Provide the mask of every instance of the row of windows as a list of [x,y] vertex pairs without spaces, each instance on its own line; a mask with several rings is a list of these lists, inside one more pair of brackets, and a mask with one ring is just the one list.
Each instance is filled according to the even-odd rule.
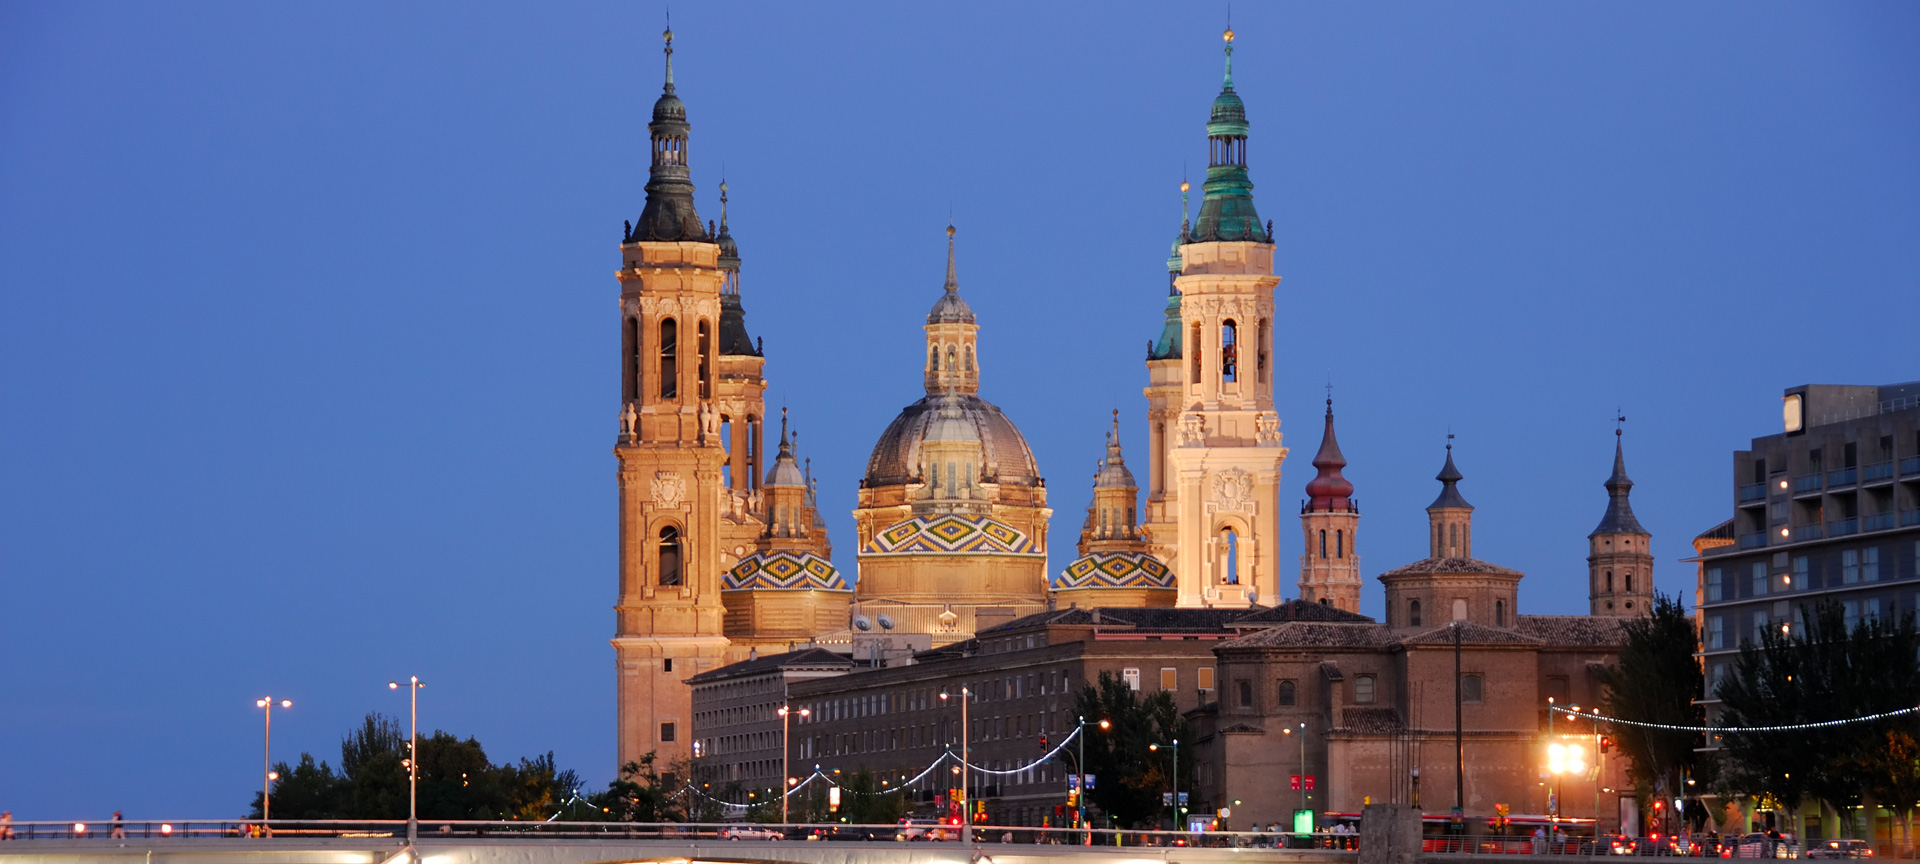
[[[1237,321],[1228,319],[1222,323],[1220,333],[1220,374],[1222,383],[1238,383],[1239,368]],[[1196,322],[1190,328],[1191,334],[1184,349],[1190,354],[1190,384],[1201,384],[1204,367],[1202,360],[1201,325]],[[1266,319],[1261,319],[1258,326],[1258,341],[1255,347],[1258,384],[1266,384],[1268,379],[1267,358],[1265,348],[1269,340],[1269,324]]]
[[929,348],[928,369],[935,372],[944,371],[953,372],[963,369],[967,372],[974,372],[974,357],[972,345],[964,346],[957,352],[954,345],[945,346],[945,364],[941,362],[941,347],[936,345]]
[[[1761,610],[1708,616],[1703,637],[1706,651],[1729,650],[1760,643],[1769,631],[1785,637],[1805,632],[1805,609],[1796,605],[1789,613],[1782,610]],[[1896,614],[1900,611],[1897,596],[1852,598],[1841,601],[1844,626],[1850,630],[1862,622]],[[1920,592],[1912,595],[1909,611],[1920,611]]]
[[[1422,602],[1418,599],[1409,599],[1406,604],[1407,614],[1406,626],[1412,627],[1425,626]],[[1503,599],[1494,599],[1493,604],[1493,625],[1500,627],[1508,626],[1507,617],[1507,602]],[[1468,617],[1468,602],[1463,598],[1457,598],[1452,601],[1452,621],[1466,621]]]
[[[1333,559],[1343,559],[1346,554],[1346,540],[1343,529],[1334,529]],[[1328,559],[1328,532],[1323,529],[1318,531],[1319,558]]]
[[[678,398],[679,329],[677,320],[668,316],[657,323],[657,359],[658,397],[664,400]],[[623,374],[623,400],[628,403],[640,401],[645,379],[640,318],[628,317],[623,335],[625,359]],[[700,399],[712,398],[712,357],[713,343],[709,321],[702,319],[697,322],[697,380]]]
[[1899,571],[1882,563],[1892,564],[1887,549],[1901,549],[1876,545],[1844,549],[1822,555],[1792,555],[1785,571],[1774,574],[1766,560],[1733,567],[1710,567],[1706,572],[1704,589],[1706,603],[1776,594],[1877,582],[1884,579],[1913,577],[1920,562],[1920,541],[1913,541]]
[[1063,670],[1050,670],[1043,673],[1031,673],[970,682],[948,691],[930,687],[818,700],[804,705],[809,714],[801,719],[801,723],[818,723],[885,715],[902,712],[934,710],[949,706],[957,708],[961,690],[967,692],[975,702],[991,702],[1064,693],[1069,684],[1069,675]]

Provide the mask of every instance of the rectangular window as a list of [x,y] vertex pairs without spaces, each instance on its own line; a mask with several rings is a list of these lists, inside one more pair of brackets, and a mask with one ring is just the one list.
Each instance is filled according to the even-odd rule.
[[1754,644],[1761,644],[1767,631],[1771,626],[1771,621],[1767,613],[1762,612],[1752,614],[1752,640]]
[[1569,702],[1570,680],[1567,676],[1550,676],[1547,680],[1547,695],[1562,704]]
[[1475,674],[1462,675],[1461,684],[1461,697],[1463,702],[1472,703],[1479,703],[1483,701],[1483,680],[1482,676]]
[[1804,591],[1811,587],[1808,581],[1810,577],[1808,556],[1795,556],[1792,561],[1792,574],[1789,581],[1790,590]]
[[1863,581],[1872,582],[1879,580],[1879,547],[1867,547],[1861,551],[1861,575]]
[[1708,622],[1708,636],[1707,640],[1709,650],[1721,650],[1725,648],[1724,631],[1724,616],[1712,616]]
[[673,722],[662,722],[660,725],[659,741],[663,743],[673,743],[676,739],[676,724]]
[[1721,568],[1708,568],[1706,576],[1706,602],[1718,602],[1722,600],[1722,586],[1723,574]]
[[1201,667],[1197,672],[1197,689],[1205,691],[1214,689],[1214,667]]
[[1162,690],[1171,691],[1177,690],[1177,669],[1173,667],[1163,667],[1160,671],[1160,686]]
[[1869,620],[1878,620],[1881,610],[1881,603],[1880,598],[1869,598],[1865,601],[1865,614]]
[[1356,676],[1354,683],[1354,703],[1359,704],[1373,704],[1375,696],[1375,676],[1367,675]]
[[1757,562],[1752,565],[1751,576],[1751,586],[1752,596],[1764,596],[1767,592],[1767,564],[1763,562]]
[[1141,686],[1141,672],[1139,668],[1130,668],[1123,669],[1122,675],[1123,679],[1129,688],[1134,691],[1139,691]]
[[1852,600],[1848,600],[1843,602],[1844,618],[1844,623],[1847,630],[1851,631],[1855,628],[1859,621],[1860,605],[1858,601]]
[[663,672],[667,672],[669,673],[673,671],[673,658],[664,658],[662,662],[663,664],[662,668]]
[[1860,579],[1859,550],[1848,549],[1842,551],[1842,583],[1847,584],[1856,584]]

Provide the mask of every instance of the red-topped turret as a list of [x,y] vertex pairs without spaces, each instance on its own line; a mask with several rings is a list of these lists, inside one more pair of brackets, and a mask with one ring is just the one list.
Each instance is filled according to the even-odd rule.
[[1310,498],[1303,511],[1358,511],[1352,499],[1353,486],[1340,472],[1347,462],[1340,450],[1335,434],[1331,398],[1327,402],[1323,440],[1311,463],[1319,473],[1304,489]]

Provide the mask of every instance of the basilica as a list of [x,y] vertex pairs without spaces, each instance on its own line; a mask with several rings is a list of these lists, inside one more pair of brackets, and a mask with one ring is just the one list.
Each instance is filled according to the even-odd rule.
[[[691,125],[672,78],[673,33],[666,32],[666,79],[649,124],[651,161],[644,208],[620,244],[621,393],[618,414],[619,585],[616,628],[619,760],[623,763],[651,752],[664,764],[692,755],[693,678],[760,656],[818,645],[852,657],[902,656],[979,643],[979,635],[1064,609],[1215,610],[1272,639],[1313,631],[1364,633],[1367,651],[1450,620],[1521,633],[1515,593],[1520,573],[1470,558],[1471,510],[1454,485],[1461,478],[1449,453],[1431,518],[1433,556],[1379,576],[1389,594],[1388,622],[1375,626],[1358,614],[1362,582],[1356,546],[1359,512],[1334,433],[1331,400],[1300,519],[1302,543],[1294,600],[1282,598],[1282,466],[1288,455],[1274,403],[1275,262],[1272,226],[1256,213],[1247,163],[1248,119],[1232,78],[1233,32],[1228,30],[1224,81],[1205,123],[1210,159],[1197,210],[1184,215],[1168,261],[1168,296],[1159,318],[1142,309],[1142,330],[1151,333],[1145,359],[1145,458],[1127,464],[1116,410],[1075,554],[1049,574],[1047,487],[1033,453],[1012,419],[984,397],[977,337],[983,319],[961,294],[955,228],[949,225],[946,275],[925,318],[924,392],[879,433],[854,498],[854,575],[833,565],[817,480],[797,454],[785,418],[767,415],[765,356],[746,328],[738,247],[728,228],[726,183],[720,184],[718,224],[697,214],[688,163]],[[1615,596],[1612,567],[1650,567],[1643,534],[1628,510],[1589,563],[1607,569],[1605,598],[1592,576],[1594,610],[1646,608],[1653,580],[1643,575],[1644,597]],[[1244,663],[1309,662],[1248,635]]]

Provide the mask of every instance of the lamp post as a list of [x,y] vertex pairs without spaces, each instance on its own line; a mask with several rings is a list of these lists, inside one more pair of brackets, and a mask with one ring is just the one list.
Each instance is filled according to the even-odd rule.
[[[1300,764],[1299,772],[1300,810],[1307,810],[1307,765],[1305,754],[1306,725],[1303,720],[1292,727],[1283,729],[1283,734],[1295,735],[1297,729],[1300,748],[1299,760]],[[1415,776],[1417,784],[1417,769],[1415,769]]]
[[[960,782],[963,824],[970,823],[972,798],[968,786],[970,773],[968,767],[970,730],[968,708],[970,697],[970,689],[963,685],[960,689],[960,698],[962,712]],[[951,694],[942,691],[939,698],[944,702],[949,699]],[[970,828],[967,836],[971,836]]]
[[[270,818],[270,799],[271,783],[277,776],[271,769],[270,753],[271,737],[271,712],[276,703],[270,696],[256,700],[256,707],[265,709],[265,741],[263,761],[263,785],[262,818],[263,831]],[[283,708],[291,708],[291,701],[282,699],[278,704]]]
[[789,797],[787,787],[794,782],[790,774],[789,758],[790,754],[790,715],[796,713],[803,718],[810,716],[810,709],[801,709],[796,712],[792,711],[788,705],[782,705],[777,712],[782,717],[783,736],[782,772],[783,784],[781,795],[781,804],[782,824],[789,823],[788,804]]
[[[1178,768],[1178,739],[1172,739],[1171,744],[1172,768],[1170,783],[1172,792],[1170,797],[1171,813],[1171,819],[1173,830],[1180,830],[1180,803],[1177,772]],[[1149,745],[1150,752],[1159,750],[1159,745],[1155,743]]]
[[[416,675],[409,678],[410,700],[410,726],[408,763],[409,781],[409,817],[407,825],[407,840],[410,847],[417,841],[417,781],[419,760],[417,746],[417,691],[425,686]],[[396,690],[401,685],[397,682],[389,682],[389,690]]]

